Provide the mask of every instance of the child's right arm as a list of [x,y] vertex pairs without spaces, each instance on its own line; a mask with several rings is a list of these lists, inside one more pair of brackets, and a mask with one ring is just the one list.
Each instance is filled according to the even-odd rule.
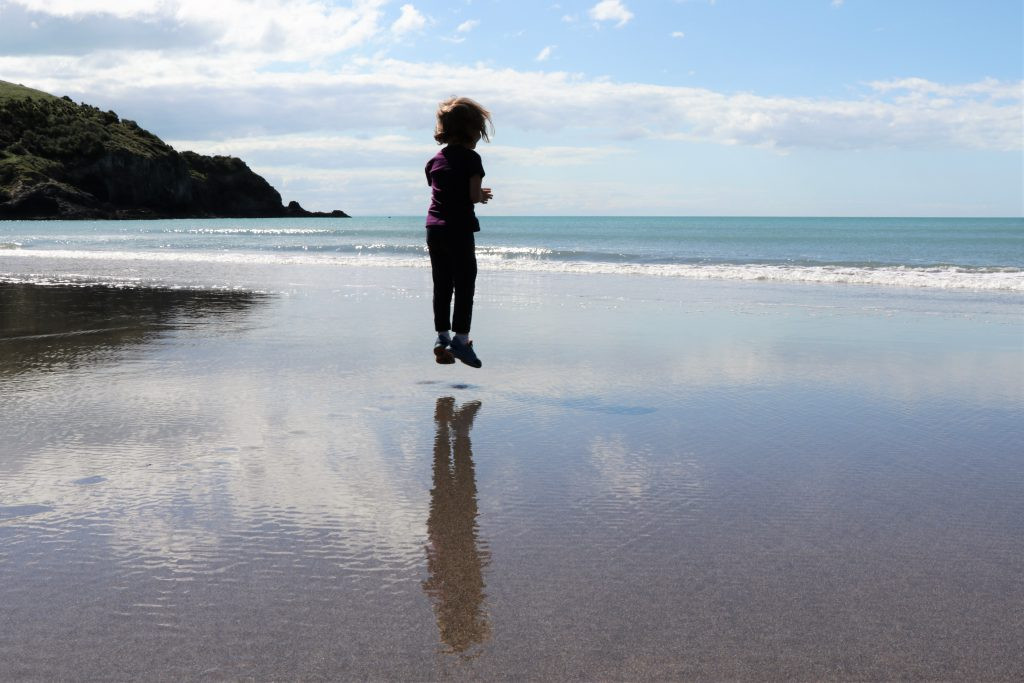
[[478,175],[474,175],[469,178],[470,198],[473,203],[480,203],[485,204],[494,196],[490,188],[481,187],[482,181],[482,176]]

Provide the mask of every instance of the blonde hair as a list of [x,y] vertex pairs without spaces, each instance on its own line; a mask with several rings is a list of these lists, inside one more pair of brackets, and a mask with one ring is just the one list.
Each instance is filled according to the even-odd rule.
[[476,142],[476,133],[485,141],[489,142],[493,127],[490,112],[476,101],[466,97],[453,97],[439,103],[437,112],[434,138],[438,144],[452,143],[469,145]]

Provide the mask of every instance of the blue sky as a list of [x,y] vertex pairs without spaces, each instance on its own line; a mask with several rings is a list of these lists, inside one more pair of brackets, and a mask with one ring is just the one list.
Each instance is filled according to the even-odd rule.
[[483,210],[498,214],[848,215],[1023,215],[1023,15],[1020,1],[938,2],[846,0],[758,1],[746,0],[426,1],[204,0],[0,0],[0,77],[117,111],[182,149],[240,156],[290,199],[314,209],[342,208],[354,214],[419,215],[428,201],[421,166],[435,150],[431,137],[435,104],[452,93],[476,97],[494,112],[497,136],[480,148],[496,200]]

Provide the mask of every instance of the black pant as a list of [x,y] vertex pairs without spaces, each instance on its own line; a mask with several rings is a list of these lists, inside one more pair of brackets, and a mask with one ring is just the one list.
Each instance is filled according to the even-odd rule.
[[[452,330],[456,333],[468,334],[470,330],[477,269],[474,235],[472,231],[443,228],[428,228],[427,233],[427,243],[432,269],[434,322],[436,332]],[[453,293],[454,297],[454,315],[450,318]]]

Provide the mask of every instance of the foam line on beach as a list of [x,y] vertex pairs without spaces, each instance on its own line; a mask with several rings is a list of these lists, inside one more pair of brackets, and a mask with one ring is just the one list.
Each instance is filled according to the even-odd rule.
[[[484,252],[478,255],[480,269],[492,271],[668,277],[696,280],[717,280],[856,285],[957,290],[1024,292],[1024,270],[1013,268],[968,268],[955,266],[929,267],[747,264],[647,264],[541,260],[532,258],[510,259]],[[43,250],[19,249],[5,252],[5,258],[48,259],[87,261],[211,263],[246,265],[312,265],[316,266],[429,268],[429,262],[425,256],[367,254],[358,252],[349,254],[181,251],[143,252],[87,250]]]
[[332,229],[281,228],[191,228],[187,229],[174,229],[166,232],[173,234],[218,235],[245,235],[268,236],[282,236],[297,235],[301,236],[316,235],[338,235],[345,234],[344,231]]

